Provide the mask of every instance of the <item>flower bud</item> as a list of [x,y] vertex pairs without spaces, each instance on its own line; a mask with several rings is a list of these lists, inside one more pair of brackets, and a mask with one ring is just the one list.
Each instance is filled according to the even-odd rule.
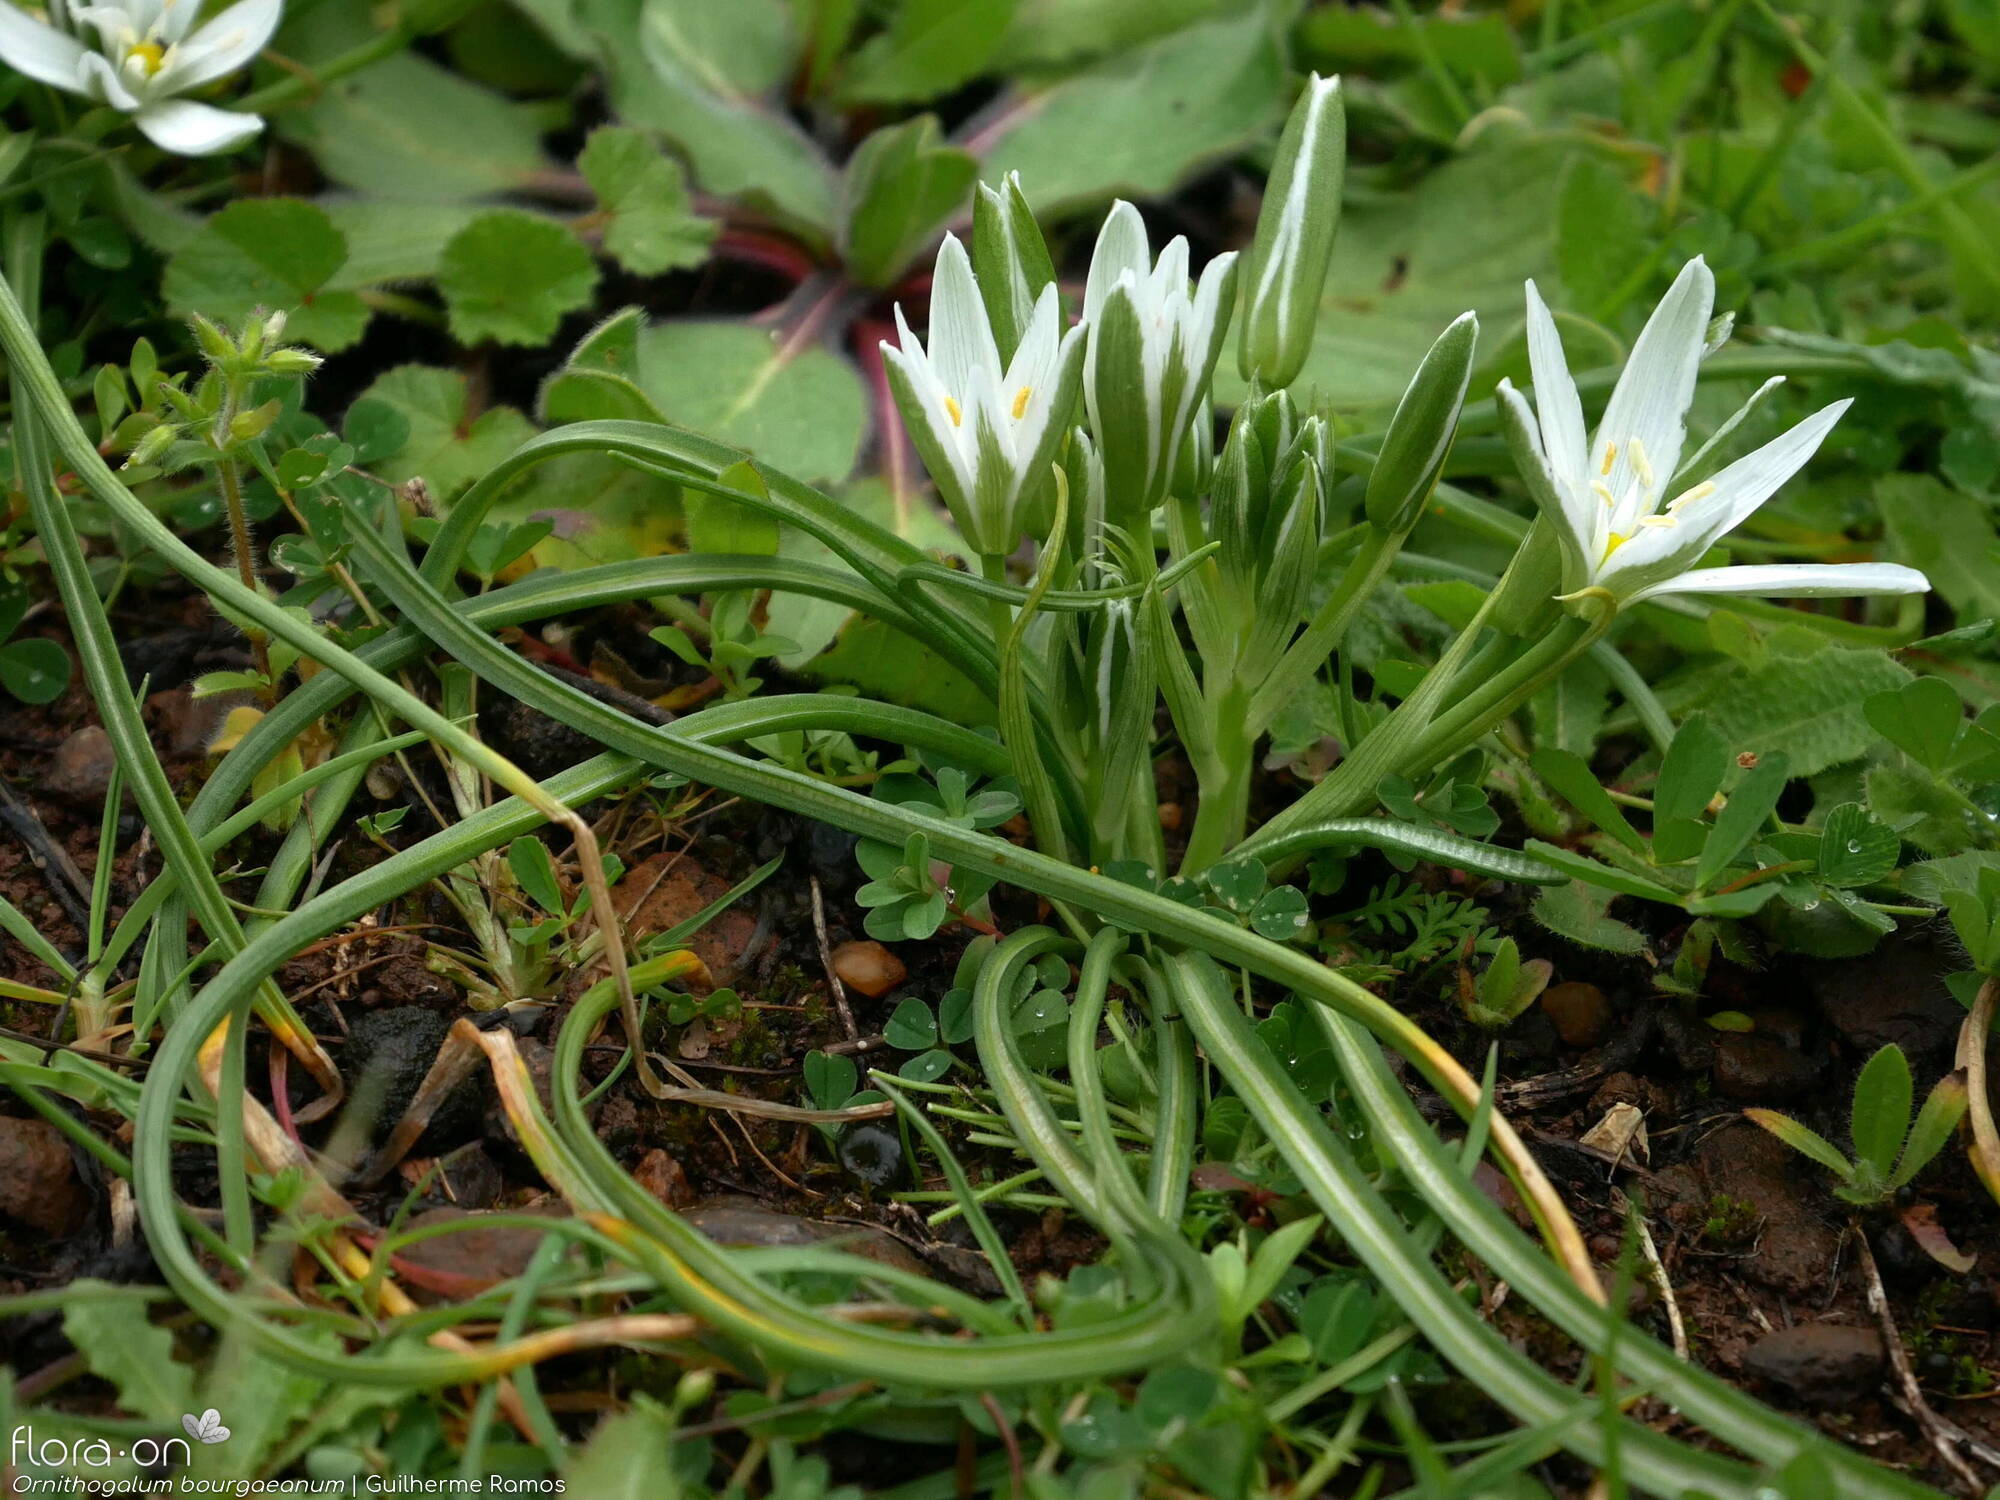
[[247,442],[262,435],[277,419],[282,413],[282,404],[276,400],[270,400],[255,408],[237,413],[231,418],[228,428],[228,439],[233,443]]
[[285,375],[306,375],[316,371],[323,362],[322,358],[296,346],[272,349],[265,359],[265,367],[274,374]]
[[190,325],[198,346],[207,360],[218,366],[233,363],[238,352],[234,343],[220,326],[199,313],[192,313],[190,317]]
[[1238,351],[1239,370],[1246,379],[1257,375],[1267,388],[1283,388],[1295,379],[1308,356],[1339,220],[1346,140],[1344,100],[1339,77],[1323,79],[1314,74],[1295,105],[1280,138],[1247,261],[1245,306]]
[[[998,190],[979,183],[974,209],[972,258],[981,293],[1001,359],[1011,360],[1031,319],[1043,288],[1055,283],[1055,273],[1046,243],[1023,193],[1018,172],[1008,172]],[[1062,310],[1058,298],[1058,321]]]
[[178,438],[178,428],[170,423],[160,423],[144,434],[133,446],[123,466],[128,469],[149,467],[162,459]]
[[1478,319],[1469,311],[1454,321],[1430,348],[1405,391],[1390,422],[1366,490],[1365,512],[1370,523],[1383,532],[1400,533],[1412,528],[1435,487],[1455,436],[1477,348]]

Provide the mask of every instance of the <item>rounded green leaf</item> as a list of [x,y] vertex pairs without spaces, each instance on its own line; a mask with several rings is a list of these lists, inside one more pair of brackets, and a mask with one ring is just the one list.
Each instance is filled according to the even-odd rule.
[[518,210],[501,210],[480,215],[450,240],[439,263],[438,286],[445,299],[452,335],[466,344],[490,340],[505,344],[539,346],[554,336],[563,316],[588,304],[598,282],[598,271],[590,253],[567,228],[555,220]]

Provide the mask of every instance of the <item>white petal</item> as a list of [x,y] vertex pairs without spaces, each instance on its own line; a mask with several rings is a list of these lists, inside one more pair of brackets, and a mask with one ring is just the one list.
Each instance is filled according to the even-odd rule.
[[87,50],[81,42],[26,14],[5,0],[0,0],[0,61],[33,80],[72,92],[82,92],[81,69]]
[[1771,597],[1843,597],[1924,593],[1931,588],[1925,574],[1901,565],[1885,563],[1730,566],[1689,572],[1642,590],[1626,602],[1664,595],[1711,594],[1750,594]]
[[1001,383],[1010,400],[1024,386],[1031,391],[1031,401],[1046,396],[1046,388],[1057,357],[1059,310],[1056,286],[1052,283],[1044,288],[1035,303],[1012,360]]
[[170,44],[187,37],[198,19],[202,8],[202,0],[124,0],[126,8],[133,13],[135,22],[141,22],[143,30],[153,32],[158,40]]
[[1590,477],[1598,479],[1607,443],[1618,445],[1609,473],[1601,475],[1614,495],[1624,495],[1636,476],[1632,463],[1634,439],[1642,445],[1657,487],[1664,488],[1677,469],[1685,435],[1685,421],[1713,303],[1713,276],[1699,257],[1686,265],[1643,328],[1607,405],[1591,456]]
[[1096,242],[1086,284],[1083,313],[1085,321],[1095,324],[1104,301],[1123,273],[1130,271],[1136,280],[1147,275],[1152,265],[1146,229],[1138,211],[1129,203],[1119,199],[1108,213]]
[[1588,471],[1587,438],[1581,402],[1568,368],[1558,329],[1532,278],[1526,284],[1526,332],[1532,374],[1534,402],[1544,448],[1550,467],[1569,489],[1582,490],[1593,475]]
[[931,291],[928,351],[931,364],[946,393],[966,402],[977,377],[992,379],[999,373],[999,357],[967,253],[955,236],[947,235],[938,253]]
[[140,129],[160,148],[185,156],[207,155],[229,150],[251,139],[262,129],[263,121],[259,115],[218,109],[191,101],[168,99],[147,104],[135,117]]
[[1777,389],[1785,384],[1786,376],[1776,375],[1766,379],[1730,417],[1720,424],[1695,453],[1681,464],[1679,473],[1675,479],[1675,487],[1687,483],[1683,476],[1698,473],[1709,454],[1721,446],[1750,415]]
[[1185,236],[1175,236],[1163,249],[1151,273],[1148,289],[1156,308],[1186,299],[1189,283],[1189,247]]
[[188,35],[158,79],[163,89],[179,93],[238,71],[252,62],[268,43],[282,18],[282,0],[242,0]]
[[1689,503],[1682,512],[1689,524],[1701,526],[1712,537],[1720,537],[1735,529],[1808,462],[1852,401],[1846,398],[1828,406],[1713,475],[1714,492],[1703,500]]
[[913,413],[898,404],[906,423],[924,422],[951,468],[961,490],[969,493],[972,483],[971,465],[968,458],[968,428],[964,427],[965,411],[961,405],[959,421],[954,422],[943,402],[943,394],[920,360],[884,342],[880,347],[886,361],[894,365],[908,381],[919,409]]
[[126,80],[106,57],[96,52],[86,52],[81,62],[80,75],[82,80],[79,92],[125,111],[136,111],[143,102],[131,90]]
[[1594,540],[1594,526],[1583,522],[1569,498],[1568,488],[1551,470],[1543,445],[1543,436],[1534,412],[1510,380],[1503,378],[1496,388],[1495,397],[1511,453],[1537,507],[1555,533],[1563,555],[1565,588],[1573,591],[1586,585],[1599,550]]

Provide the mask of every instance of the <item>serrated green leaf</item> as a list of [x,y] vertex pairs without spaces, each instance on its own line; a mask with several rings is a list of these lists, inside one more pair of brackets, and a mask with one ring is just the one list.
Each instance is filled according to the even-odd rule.
[[[1860,706],[1875,693],[1901,687],[1911,675],[1883,652],[1861,649],[1829,648],[1807,656],[1775,656],[1764,668],[1733,672],[1703,706],[1710,723],[1737,759],[1780,751],[1788,756],[1793,776],[1806,777],[1861,755],[1875,740]],[[1740,773],[1732,770],[1725,778],[1725,790]]]
[[1637,954],[1646,950],[1645,938],[1637,929],[1607,914],[1612,894],[1577,881],[1538,892],[1533,909],[1534,917],[1550,931],[1584,947],[1612,953]]
[[252,198],[231,203],[209,220],[199,235],[172,256],[165,271],[162,292],[171,307],[235,324],[260,310],[288,312],[287,337],[332,352],[358,341],[371,312],[354,292],[325,290],[340,272],[349,254],[345,237],[320,206],[293,198]]
[[643,133],[630,127],[606,126],[593,132],[578,158],[578,167],[598,198],[607,220],[601,233],[604,250],[635,275],[655,275],[700,264],[705,259],[717,226],[694,212],[679,162],[663,155]]
[[71,1282],[65,1292],[63,1331],[93,1373],[116,1389],[120,1408],[139,1418],[178,1430],[179,1418],[193,1408],[193,1371],[175,1359],[172,1333],[148,1320],[142,1308],[120,1294],[121,1288],[86,1278]]
[[678,1489],[678,1485],[663,1486],[662,1479],[675,1438],[675,1422],[671,1414],[646,1395],[636,1394],[627,1408],[601,1420],[566,1472],[565,1483],[570,1492],[600,1500],[650,1500]]
[[474,415],[470,410],[466,378],[457,372],[418,365],[403,365],[382,374],[355,403],[378,402],[405,421],[408,430],[399,451],[376,458],[370,466],[381,477],[400,482],[421,475],[438,495],[447,498],[491,468],[533,434],[533,427],[522,414],[510,407],[493,407]]
[[468,344],[490,339],[505,344],[540,345],[553,337],[564,315],[588,304],[599,277],[590,253],[565,226],[551,219],[517,210],[499,210],[480,215],[450,240],[441,257],[437,277],[454,337]]

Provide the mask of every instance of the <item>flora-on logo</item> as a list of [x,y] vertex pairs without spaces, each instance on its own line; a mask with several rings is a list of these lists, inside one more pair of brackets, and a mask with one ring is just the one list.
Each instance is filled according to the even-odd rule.
[[230,1429],[222,1425],[218,1409],[210,1408],[198,1415],[186,1414],[181,1419],[181,1425],[189,1437],[205,1445],[221,1444],[231,1436]]

